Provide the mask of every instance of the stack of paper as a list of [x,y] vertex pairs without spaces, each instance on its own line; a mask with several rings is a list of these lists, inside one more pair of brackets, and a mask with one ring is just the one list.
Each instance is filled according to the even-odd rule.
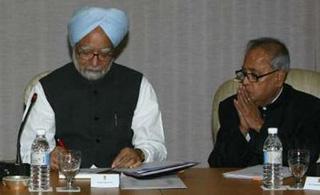
[[121,189],[170,189],[187,188],[181,179],[176,175],[170,175],[148,179],[139,179],[132,177],[127,176],[122,174],[121,177]]
[[[75,177],[77,179],[90,179],[93,174],[98,174],[102,173],[113,174],[123,173],[127,175],[139,178],[150,177],[160,176],[165,175],[189,168],[198,164],[198,162],[180,162],[166,161],[163,161],[159,162],[144,163],[140,167],[131,169],[122,169],[102,168],[98,168],[94,167],[90,168],[81,168],[79,172]],[[59,173],[59,178],[65,178],[63,174]]]
[[[197,162],[181,162],[164,161],[160,162],[143,163],[140,167],[133,169],[123,169],[101,168],[91,167],[93,168],[82,168],[75,178],[80,179],[91,179],[91,187],[116,187],[118,185],[113,185],[114,181],[110,176],[113,174],[117,174],[118,179],[119,177],[119,173],[121,173],[120,183],[121,189],[159,189],[182,188],[186,188],[186,187],[182,180],[175,174],[170,174],[184,169],[194,166],[198,164]],[[60,172],[59,178],[66,178]],[[133,176],[135,177],[128,177]]]

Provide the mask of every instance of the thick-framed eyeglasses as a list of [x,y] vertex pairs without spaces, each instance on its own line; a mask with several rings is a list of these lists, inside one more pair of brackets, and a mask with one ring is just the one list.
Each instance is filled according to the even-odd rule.
[[79,56],[80,59],[87,60],[92,60],[96,55],[98,59],[98,60],[103,61],[107,60],[109,58],[113,57],[114,53],[114,50],[111,48],[105,48],[101,49],[98,51],[94,51],[94,50],[90,48],[86,48],[78,47],[77,52]]
[[243,69],[242,69],[235,71],[236,77],[234,78],[238,81],[242,82],[245,78],[246,76],[247,78],[250,82],[258,82],[259,80],[260,79],[268,75],[270,75],[278,71],[280,69],[276,69],[274,70],[261,75],[258,75],[254,73],[248,72]]

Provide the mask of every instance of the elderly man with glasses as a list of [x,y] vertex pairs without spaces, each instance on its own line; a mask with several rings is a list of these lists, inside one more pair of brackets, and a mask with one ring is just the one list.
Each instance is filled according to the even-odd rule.
[[167,152],[164,143],[164,134],[161,115],[158,104],[156,95],[151,85],[142,73],[115,63],[115,49],[128,33],[128,17],[123,11],[113,8],[85,7],[75,12],[68,25],[69,42],[72,49],[72,62],[65,65],[43,78],[35,85],[33,92],[38,93],[38,99],[31,111],[21,138],[21,154],[24,162],[30,163],[30,156],[31,144],[35,136],[37,129],[45,129],[51,152],[51,168],[57,169],[58,153],[65,149],[57,145],[55,140],[63,140],[66,148],[80,150],[82,154],[82,167],[90,167],[94,165],[98,167],[127,167],[131,168],[139,166],[142,162],[159,161],[166,159]]
[[236,72],[236,78],[240,83],[237,94],[230,97],[221,102],[219,106],[219,119],[221,125],[214,148],[210,156],[208,161],[211,167],[244,167],[259,164],[263,164],[263,145],[268,133],[267,130],[270,127],[278,127],[278,135],[283,145],[284,150],[283,155],[283,163],[287,165],[287,151],[292,148],[304,148],[310,150],[311,154],[310,162],[315,163],[319,155],[320,145],[320,100],[316,97],[296,90],[289,85],[284,83],[289,69],[290,59],[288,50],[284,44],[277,39],[269,38],[258,38],[260,39],[251,40],[248,44],[242,68]]

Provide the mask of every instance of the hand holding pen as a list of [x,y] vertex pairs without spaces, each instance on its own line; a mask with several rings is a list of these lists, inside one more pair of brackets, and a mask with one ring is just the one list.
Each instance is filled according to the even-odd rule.
[[50,159],[51,163],[50,164],[51,170],[58,170],[59,168],[58,163],[58,159],[59,153],[63,152],[67,149],[65,145],[63,140],[61,139],[57,139],[56,142],[56,146],[52,152],[51,152],[50,156],[51,160]]

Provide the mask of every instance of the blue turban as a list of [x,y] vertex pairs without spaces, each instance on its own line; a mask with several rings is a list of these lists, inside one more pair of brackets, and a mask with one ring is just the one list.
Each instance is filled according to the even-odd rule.
[[107,9],[96,7],[85,7],[76,11],[69,22],[68,26],[69,40],[72,47],[84,37],[93,30],[98,27],[101,27],[111,41],[115,48],[122,40],[128,32],[128,19],[126,14],[122,11],[118,9],[112,8]]

